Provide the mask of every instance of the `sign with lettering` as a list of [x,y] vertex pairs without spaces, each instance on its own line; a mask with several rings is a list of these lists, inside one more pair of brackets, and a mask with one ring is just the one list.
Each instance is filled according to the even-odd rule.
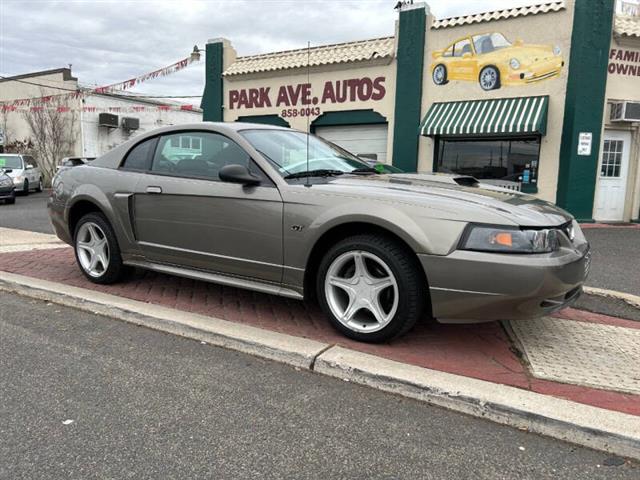
[[577,151],[577,155],[583,156],[587,156],[591,155],[592,145],[592,132],[580,132],[579,135],[578,146]]
[[232,110],[236,109],[283,108],[281,113],[282,117],[293,116],[315,116],[320,114],[321,110],[320,105],[354,102],[378,101],[383,99],[386,93],[385,77],[371,78],[367,77],[342,80],[328,80],[323,84],[321,93],[314,91],[312,83],[302,83],[290,85],[283,85],[275,89],[268,87],[261,87],[230,90],[228,94],[228,108]]
[[608,74],[632,76],[640,76],[640,50],[620,49],[612,48],[610,51],[608,69]]

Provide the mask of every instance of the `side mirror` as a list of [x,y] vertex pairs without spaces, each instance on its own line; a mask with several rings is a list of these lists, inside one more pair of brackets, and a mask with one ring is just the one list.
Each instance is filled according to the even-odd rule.
[[26,169],[29,170],[34,168],[34,165],[30,164],[26,164]]
[[237,164],[231,164],[223,167],[219,172],[219,177],[223,182],[238,183],[246,186],[257,185],[261,182],[260,178],[249,171],[249,169],[245,166]]

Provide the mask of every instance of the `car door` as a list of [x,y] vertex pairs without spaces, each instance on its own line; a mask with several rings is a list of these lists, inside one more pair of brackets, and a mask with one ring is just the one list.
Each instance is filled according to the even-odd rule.
[[475,80],[476,61],[470,39],[465,37],[454,44],[453,53],[449,62],[451,75],[450,79],[467,80]]
[[[283,258],[282,243],[283,204],[279,191],[263,172],[252,162],[248,154],[232,140],[218,133],[199,131],[187,131],[159,137],[150,171],[140,179],[136,188],[134,204],[134,224],[139,247],[149,261],[182,266],[277,283],[281,283]],[[227,164],[244,164],[263,179],[259,185],[251,186],[222,182],[217,174]]]
[[35,160],[32,156],[23,156],[24,165],[25,169],[25,175],[28,180],[30,189],[34,189],[38,184],[39,179],[39,175]]

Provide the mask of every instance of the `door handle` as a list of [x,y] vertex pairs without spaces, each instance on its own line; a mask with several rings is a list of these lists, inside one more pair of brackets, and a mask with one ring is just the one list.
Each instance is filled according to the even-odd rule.
[[146,192],[150,194],[161,194],[162,192],[162,188],[158,186],[149,186],[146,188]]

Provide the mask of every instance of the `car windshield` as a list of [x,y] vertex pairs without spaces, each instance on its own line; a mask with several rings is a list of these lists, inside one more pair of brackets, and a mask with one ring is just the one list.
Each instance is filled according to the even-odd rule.
[[15,156],[1,155],[0,153],[0,168],[7,169],[22,169],[22,161],[19,156]]
[[475,49],[477,54],[483,54],[490,53],[497,50],[509,47],[512,45],[501,33],[490,33],[492,34],[478,35],[473,37]]
[[[270,129],[255,129],[240,132],[251,144],[257,150],[276,167],[279,173],[284,177],[309,171],[328,171],[346,173],[357,171],[372,171],[371,167],[354,155],[339,147],[313,135],[308,135],[302,132]],[[307,160],[307,139],[308,141],[308,163]]]

